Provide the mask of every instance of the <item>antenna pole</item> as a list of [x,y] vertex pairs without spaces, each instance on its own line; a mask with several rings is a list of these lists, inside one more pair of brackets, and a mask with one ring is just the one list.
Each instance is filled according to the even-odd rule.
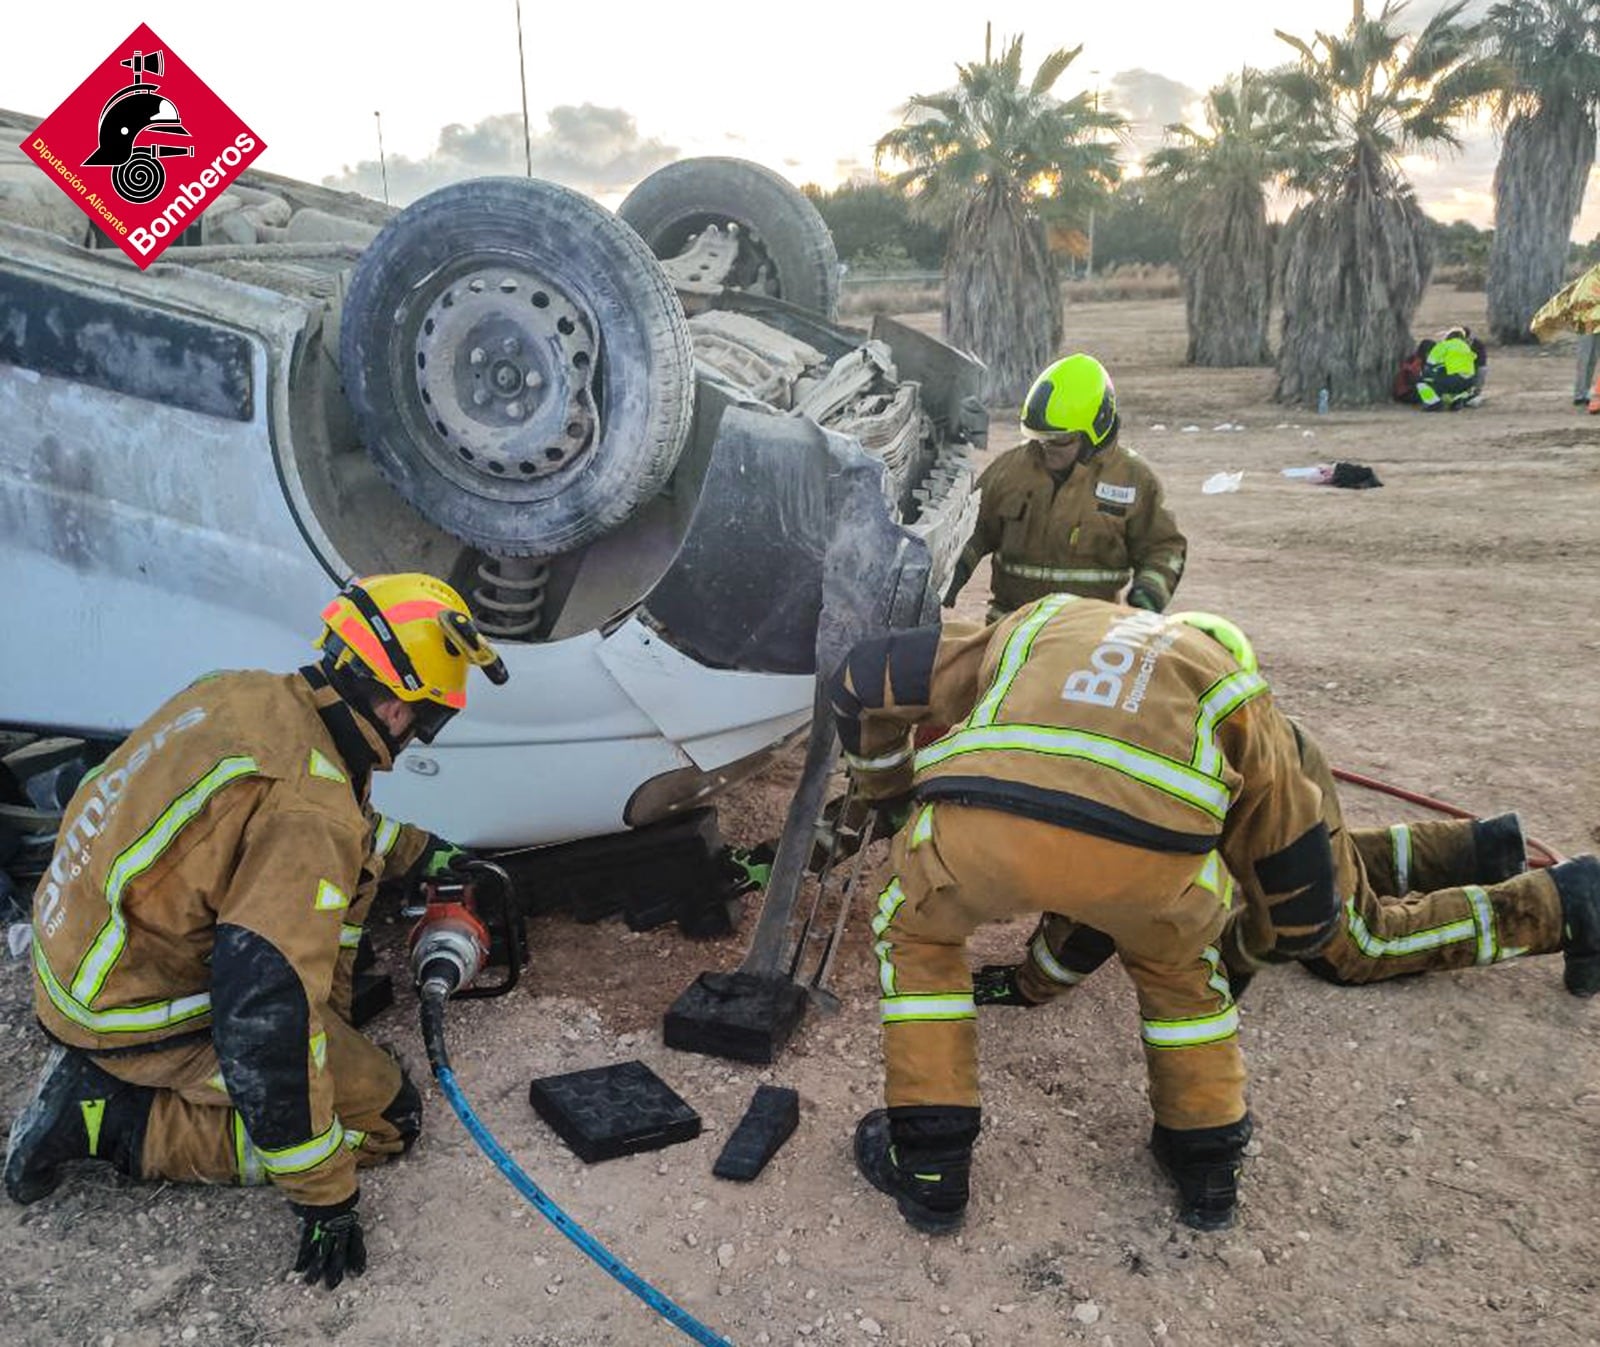
[[389,204],[389,190],[381,125],[381,111],[374,110],[374,114],[377,130],[377,135],[380,158],[380,167],[382,176],[383,196],[385,204]]
[[521,83],[522,111],[524,130],[526,176],[532,179],[531,154],[531,134],[528,109],[525,63],[523,51],[523,32],[520,0],[516,0],[517,35],[518,39],[519,72]]

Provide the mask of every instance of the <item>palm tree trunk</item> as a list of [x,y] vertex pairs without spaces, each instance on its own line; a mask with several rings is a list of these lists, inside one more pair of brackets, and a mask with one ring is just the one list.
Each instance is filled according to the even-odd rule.
[[1281,288],[1284,304],[1276,396],[1280,401],[1311,404],[1325,387],[1335,405],[1364,405],[1389,398],[1397,365],[1413,346],[1412,320],[1433,268],[1433,250],[1426,231],[1426,218],[1408,187],[1392,178],[1373,158],[1359,159],[1341,185],[1299,207],[1285,227],[1282,248]]
[[1272,289],[1272,248],[1263,193],[1253,185],[1238,185],[1194,209],[1182,230],[1182,255],[1188,338],[1187,363],[1221,368],[1271,363],[1268,323]]
[[1047,246],[1043,225],[1003,183],[993,181],[961,207],[953,226],[945,261],[944,333],[947,341],[978,356],[988,367],[983,388],[983,399],[990,404],[1017,405],[1038,373],[1059,353],[1062,336],[1062,304],[1056,264]]
[[1596,125],[1593,114],[1580,102],[1547,103],[1535,114],[1515,117],[1507,129],[1494,180],[1496,215],[1488,272],[1487,297],[1490,329],[1502,343],[1524,343],[1534,340],[1528,326],[1535,311],[1564,283],[1571,231],[1580,208],[1596,152]]

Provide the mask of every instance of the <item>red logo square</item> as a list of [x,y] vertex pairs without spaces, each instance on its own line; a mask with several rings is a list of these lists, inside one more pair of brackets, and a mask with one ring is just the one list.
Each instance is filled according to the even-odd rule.
[[143,270],[259,156],[265,145],[148,26],[141,24],[20,146]]

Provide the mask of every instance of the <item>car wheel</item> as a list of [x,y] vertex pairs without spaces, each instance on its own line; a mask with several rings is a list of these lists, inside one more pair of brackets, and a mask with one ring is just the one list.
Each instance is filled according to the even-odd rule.
[[483,551],[502,556],[551,556],[574,551],[620,525],[663,486],[682,452],[691,420],[694,387],[692,349],[682,306],[657,261],[629,228],[586,197],[545,181],[491,177],[450,185],[415,202],[387,225],[358,260],[344,305],[340,339],[342,375],[362,442],[391,486],[431,522]]
[[837,254],[830,232],[811,201],[783,177],[755,163],[731,158],[710,157],[681,160],[664,167],[641,182],[622,203],[618,214],[637,231],[660,259],[677,258],[709,226],[736,226],[740,257],[726,283],[734,288],[772,295],[833,320],[837,311],[839,282]]

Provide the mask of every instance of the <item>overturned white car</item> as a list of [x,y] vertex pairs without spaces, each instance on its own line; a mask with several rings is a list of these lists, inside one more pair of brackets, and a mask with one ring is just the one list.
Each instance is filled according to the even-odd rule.
[[[643,182],[616,216],[566,189],[533,180],[484,178],[439,190],[406,210],[252,173],[145,273],[94,242],[95,227],[22,157],[0,154],[0,562],[10,593],[8,656],[0,660],[0,725],[116,737],[187,680],[217,667],[287,668],[306,661],[316,613],[333,586],[352,574],[419,568],[450,579],[500,645],[513,678],[504,689],[484,690],[434,746],[411,749],[378,788],[379,807],[472,845],[532,844],[601,834],[666,818],[752,767],[811,718],[817,665],[865,625],[925,621],[970,526],[975,500],[966,446],[983,435],[975,362],[923,334],[880,318],[869,335],[836,325],[837,268],[826,229],[806,199],[774,174],[734,160],[682,161]],[[0,146],[17,142],[32,120],[0,112]]]

